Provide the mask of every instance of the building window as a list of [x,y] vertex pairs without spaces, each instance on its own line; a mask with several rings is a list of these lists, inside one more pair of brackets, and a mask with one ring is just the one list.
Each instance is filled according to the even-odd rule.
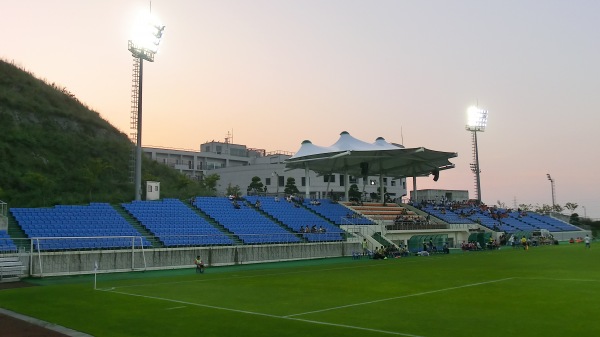
[[283,176],[278,176],[278,186],[282,187],[285,186],[285,180],[284,182],[285,177]]
[[357,184],[358,180],[357,178],[353,176],[349,176],[349,183],[352,184]]
[[376,185],[376,180],[372,179],[369,181],[369,185]]
[[391,186],[396,186],[396,181],[395,180],[391,180]]
[[383,185],[386,186],[387,186],[387,179],[385,176],[383,179]]
[[340,186],[344,186],[345,182],[345,175],[341,174],[340,174],[339,179],[339,184]]
[[324,175],[323,178],[324,178],[324,182],[335,182],[335,175]]
[[271,178],[265,178],[265,185],[270,186],[271,184]]
[[306,186],[306,177],[301,177],[301,186]]

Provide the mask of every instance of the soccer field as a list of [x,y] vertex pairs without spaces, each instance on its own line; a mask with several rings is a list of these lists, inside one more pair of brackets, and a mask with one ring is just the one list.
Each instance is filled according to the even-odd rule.
[[0,307],[97,336],[419,336],[427,337],[441,336],[600,336],[600,325],[596,318],[600,304],[600,249],[586,249],[581,245],[531,247],[529,251],[504,247],[498,251],[470,252],[424,257],[378,260],[343,258],[209,268],[202,274],[195,274],[194,269],[106,275],[99,275],[95,291],[92,277],[51,278],[32,281],[42,286],[0,291]]

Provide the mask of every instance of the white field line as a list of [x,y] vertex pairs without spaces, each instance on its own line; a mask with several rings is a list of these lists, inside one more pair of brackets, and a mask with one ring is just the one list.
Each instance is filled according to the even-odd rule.
[[518,277],[518,279],[529,280],[537,280],[556,281],[575,282],[600,282],[600,280],[590,279],[567,279],[553,278],[533,277]]
[[180,309],[187,308],[187,306],[176,306],[178,307],[173,307],[165,309],[166,310],[175,310]]
[[514,279],[515,278],[505,278],[501,279],[458,286],[429,291],[418,293],[406,295],[391,297],[377,300],[362,302],[340,306],[328,308],[312,311],[300,313],[284,316],[285,317],[291,317],[304,315],[323,312],[328,311],[341,309],[350,307],[366,305],[387,301],[406,298],[426,295],[436,293],[471,287],[488,284],[492,283],[501,282]]
[[[134,294],[118,291],[98,290],[114,293],[131,296],[164,301],[187,305],[234,312],[280,319],[291,320],[315,324],[339,327],[350,329],[374,332],[385,334],[396,335],[410,337],[424,337],[422,336],[416,335],[392,331],[381,330],[348,325],[308,320],[284,316],[273,315],[269,314],[223,307],[202,304],[177,300],[152,296]],[[175,307],[179,309],[183,307]],[[175,309],[174,307],[169,309]]]
[[383,330],[360,327],[342,324],[331,323],[318,321],[301,319],[297,318],[292,318],[283,316],[280,318],[310,323],[323,325],[339,327],[358,330],[374,332],[385,334],[404,336],[411,337],[424,337],[417,335],[404,333],[392,331]]

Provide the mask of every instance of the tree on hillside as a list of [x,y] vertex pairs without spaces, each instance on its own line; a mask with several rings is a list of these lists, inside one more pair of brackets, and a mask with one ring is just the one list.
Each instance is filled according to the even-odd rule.
[[49,206],[47,201],[52,199],[53,194],[52,192],[56,186],[55,182],[50,179],[45,175],[39,173],[33,172],[26,172],[23,178],[23,182],[30,193],[31,197],[40,204],[45,206]]
[[250,194],[251,193],[256,194],[263,191],[264,189],[264,187],[260,177],[256,176],[253,176],[251,182],[248,186],[247,189],[248,194]]
[[107,172],[113,169],[111,164],[102,158],[90,158],[84,166],[81,171],[81,178],[85,180],[87,185],[89,189],[89,202],[93,202],[93,192],[100,190],[106,176]]
[[574,211],[578,208],[578,204],[577,203],[567,202],[564,207],[565,208],[570,211],[571,215],[573,215]]
[[298,194],[300,192],[299,191],[295,183],[295,178],[291,177],[288,177],[286,181],[286,184],[284,188],[284,193],[288,195]]
[[520,210],[525,211],[523,212],[532,211],[530,210],[534,209],[533,205],[529,204],[519,204],[518,206]]
[[550,205],[545,204],[541,205],[542,206],[536,204],[535,209],[534,211],[538,213],[545,214],[550,213],[553,209],[554,208]]

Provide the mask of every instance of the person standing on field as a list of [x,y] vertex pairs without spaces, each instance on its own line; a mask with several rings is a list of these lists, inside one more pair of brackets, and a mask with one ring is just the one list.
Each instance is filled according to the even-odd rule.
[[524,249],[524,250],[528,250],[528,245],[527,240],[525,236],[524,235],[521,239],[521,243]]
[[584,239],[585,245],[585,247],[589,249],[590,247],[591,249],[591,239],[587,233]]

